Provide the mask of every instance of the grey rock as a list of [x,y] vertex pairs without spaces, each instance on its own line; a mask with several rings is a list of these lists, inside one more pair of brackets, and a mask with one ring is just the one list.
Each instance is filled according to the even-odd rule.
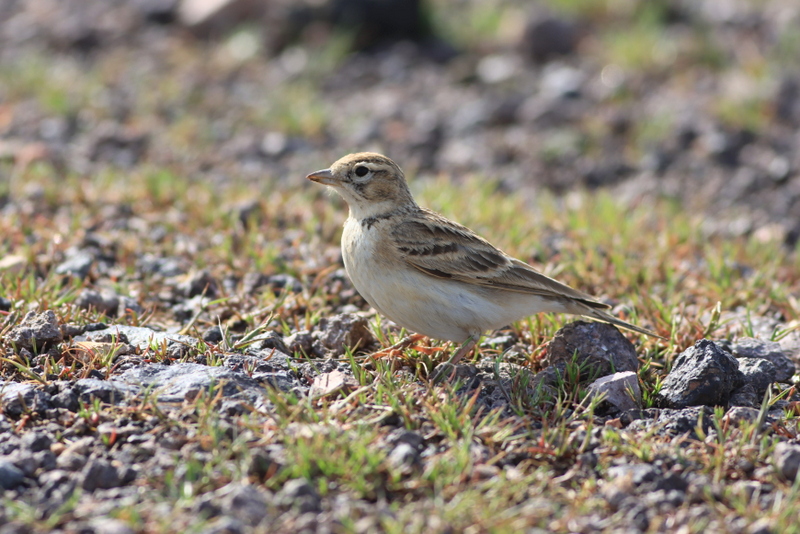
[[267,279],[267,283],[272,289],[276,297],[285,291],[291,293],[298,293],[302,292],[303,287],[298,279],[288,274],[281,273],[269,276]]
[[267,506],[268,500],[267,494],[255,486],[233,483],[221,489],[219,493],[225,494],[222,500],[222,507],[226,513],[235,517],[248,525],[253,526],[257,525],[269,515],[269,511]]
[[126,343],[143,350],[148,350],[152,345],[160,346],[166,342],[168,347],[174,344],[178,344],[192,346],[197,346],[199,340],[191,336],[155,331],[149,328],[120,325],[113,325],[101,329],[88,332],[83,335],[76,338],[76,341],[90,341],[107,342],[116,341]]
[[550,99],[559,99],[578,98],[581,94],[582,88],[585,82],[586,76],[584,72],[578,69],[564,65],[554,64],[546,66],[542,74],[541,83],[541,88],[542,94]]
[[769,360],[758,358],[747,358],[737,358],[739,366],[739,371],[743,374],[745,382],[752,385],[757,395],[762,396],[770,385],[776,381],[777,369]]
[[714,342],[707,340],[700,340],[693,346],[688,348],[675,359],[672,369],[665,379],[657,396],[657,405],[667,408],[680,408],[704,405],[711,406],[727,404],[732,392],[744,384],[744,377],[738,369],[738,361],[717,346]]
[[210,523],[208,527],[204,530],[204,534],[243,534],[249,531],[242,522],[237,519],[227,516],[223,516]]
[[101,380],[93,378],[84,378],[76,381],[74,385],[74,390],[81,402],[90,403],[95,399],[108,404],[117,404],[121,403],[128,397],[134,396],[139,393],[139,389],[114,380]]
[[177,18],[177,11],[179,0],[135,0],[134,6],[145,21],[156,24],[165,25],[174,23]]
[[735,406],[728,410],[723,418],[732,425],[737,425],[745,421],[749,422],[756,421],[759,414],[759,410],[751,407]]
[[210,327],[203,332],[202,336],[202,340],[208,343],[218,344],[224,339],[223,335],[222,330],[219,325],[215,325]]
[[14,418],[18,418],[27,413],[43,413],[52,407],[51,400],[51,396],[42,390],[41,386],[37,384],[13,382],[6,382],[0,381],[0,407],[5,415]]
[[79,395],[70,387],[63,389],[58,393],[52,396],[52,405],[57,408],[62,408],[73,412],[77,412],[80,406],[79,403]]
[[230,398],[242,398],[255,402],[264,396],[265,390],[257,381],[240,372],[235,372],[225,367],[213,367],[190,363],[182,363],[173,365],[149,364],[127,370],[114,380],[138,388],[148,388],[158,395],[159,400],[165,402],[181,402],[194,399],[201,391],[208,391],[213,387],[220,387],[223,395]]
[[589,385],[588,390],[590,395],[606,394],[603,402],[612,406],[615,411],[625,411],[635,409],[641,407],[642,401],[641,391],[637,374],[630,371],[625,371],[602,377]]
[[269,352],[266,356],[270,356],[268,360],[254,356],[233,354],[227,356],[224,363],[225,367],[240,373],[244,371],[248,376],[259,383],[266,384],[273,388],[283,391],[288,391],[294,388],[302,385],[295,375],[296,374],[280,368],[284,360],[279,358],[275,361],[275,353]]
[[302,330],[294,333],[284,339],[285,344],[290,355],[299,354],[307,356],[315,356],[313,347],[315,339],[309,331]]
[[122,168],[130,168],[137,164],[144,156],[148,148],[149,138],[147,134],[133,128],[125,127],[116,124],[106,123],[95,128],[87,144],[87,154],[90,160],[98,162],[107,162]]
[[745,129],[731,131],[720,128],[716,128],[707,132],[704,138],[706,148],[712,157],[719,163],[728,167],[736,167],[740,161],[740,156],[743,148],[752,142],[755,137],[753,133]]
[[21,522],[16,521],[12,521],[7,523],[0,526],[0,534],[34,534],[34,532],[30,526]]
[[137,268],[144,273],[156,275],[165,278],[175,277],[186,273],[188,269],[188,265],[182,258],[158,257],[150,254],[146,254],[137,261]]
[[285,356],[289,354],[290,352],[281,335],[274,331],[270,331],[259,337],[261,338],[248,348],[259,351],[264,351],[271,355],[272,350]]
[[11,490],[16,488],[23,484],[25,477],[24,472],[12,463],[4,459],[0,459],[0,487],[6,490]]
[[413,466],[419,463],[420,459],[420,455],[416,448],[409,444],[400,441],[392,450],[389,454],[387,460],[389,464],[403,472],[409,472]]
[[188,29],[197,35],[204,37],[223,34],[231,30],[237,25],[248,20],[252,20],[253,16],[257,13],[256,7],[260,4],[253,0],[181,0],[177,12],[179,22]]
[[60,275],[66,275],[73,276],[77,278],[84,279],[88,276],[95,261],[95,255],[89,250],[70,248],[66,253],[68,257],[56,267],[55,272]]
[[655,481],[659,476],[659,470],[650,464],[629,464],[625,465],[613,466],[608,469],[608,480],[628,479],[636,486]]
[[279,492],[276,495],[275,501],[279,506],[296,509],[299,513],[317,512],[321,511],[321,498],[315,488],[306,479],[294,479],[286,482]]
[[109,317],[116,317],[120,302],[120,296],[109,290],[98,291],[86,288],[79,295],[74,304],[85,310],[93,309],[100,313],[104,314]]
[[421,450],[425,441],[424,437],[416,432],[400,429],[398,429],[390,434],[388,438],[388,442],[396,445],[403,443],[410,445],[417,450]]
[[542,14],[538,14],[529,19],[525,27],[520,46],[520,51],[525,57],[537,62],[542,62],[557,56],[572,54],[576,49],[580,35],[577,24],[572,21],[560,17]]
[[492,337],[485,338],[481,344],[481,348],[493,348],[501,350],[507,350],[514,346],[517,342],[517,337],[511,334],[503,334]]
[[58,468],[68,471],[77,471],[82,469],[86,464],[90,453],[95,443],[95,439],[91,437],[86,437],[77,440],[68,445],[57,458],[56,464]]
[[773,534],[776,532],[771,519],[767,518],[761,518],[746,526],[745,534]]
[[259,480],[263,480],[271,473],[277,472],[280,467],[280,463],[267,451],[263,449],[255,449],[247,461],[247,466],[246,471],[248,475],[254,477]]
[[[0,435],[0,455],[9,455],[17,451],[20,447],[21,440],[17,434],[12,431],[12,427],[9,426]],[[0,420],[0,422],[5,422],[4,420]]]
[[38,467],[34,453],[21,449],[14,452],[10,456],[6,457],[13,462],[15,466],[21,470],[25,476],[33,476],[33,475]]
[[112,463],[105,459],[95,458],[86,463],[81,473],[81,480],[80,485],[86,491],[94,491],[97,489],[108,489],[118,487],[123,483],[122,479],[118,470]]
[[549,345],[546,360],[549,365],[562,364],[567,364],[577,357],[577,361],[585,371],[585,378],[603,376],[616,372],[630,371],[634,372],[638,371],[639,363],[635,349],[631,342],[615,327],[606,323],[577,321],[564,326],[557,332]]
[[656,434],[667,436],[675,436],[688,435],[697,439],[696,430],[699,424],[701,429],[707,433],[712,429],[711,420],[713,416],[713,409],[706,406],[692,407],[677,410],[669,409],[650,409],[641,411],[642,417],[633,421],[628,425],[628,429],[634,431],[656,429]]
[[319,331],[315,332],[315,337],[321,342],[323,346],[335,356],[339,356],[345,353],[345,347],[361,350],[369,349],[377,344],[377,340],[373,334],[366,318],[352,314],[340,314],[330,317],[323,317],[318,324]]
[[90,520],[89,525],[94,534],[135,534],[135,531],[123,521],[117,519],[106,517],[97,517]]
[[52,443],[52,439],[46,434],[42,432],[34,431],[25,434],[22,438],[21,443],[22,447],[32,452],[44,451],[49,449]]
[[779,343],[751,338],[738,338],[732,346],[732,355],[738,358],[762,358],[768,360],[776,367],[775,382],[789,382],[796,371],[796,367],[794,362],[785,353]]
[[43,495],[49,500],[57,493],[63,494],[67,494],[71,493],[75,486],[75,482],[71,477],[69,472],[61,469],[54,469],[43,473],[37,478]]
[[529,388],[536,397],[554,397],[557,393],[556,389],[560,381],[564,380],[565,366],[564,362],[549,366],[535,375],[530,379]]
[[775,117],[779,120],[794,126],[800,125],[800,78],[795,74],[783,74],[783,78],[780,82],[774,101],[775,109]]
[[132,314],[139,316],[143,314],[144,310],[143,306],[138,303],[138,301],[131,297],[120,295],[119,298],[119,304],[115,314],[119,317]]
[[17,351],[24,349],[36,353],[41,353],[63,340],[57,317],[51,309],[38,314],[32,311],[25,316],[19,325],[15,326],[6,336],[6,341],[14,346]]
[[211,298],[216,298],[219,293],[217,280],[206,270],[201,270],[194,273],[187,279],[178,285],[178,291],[187,298],[191,298],[201,296]]
[[48,471],[56,468],[57,464],[57,459],[54,453],[49,450],[44,450],[33,453],[33,462],[37,469],[40,469],[44,471]]
[[781,442],[776,445],[773,455],[773,463],[777,471],[783,478],[791,483],[796,479],[800,468],[800,445]]
[[247,272],[242,279],[242,291],[247,295],[255,295],[260,288],[268,284],[269,280],[269,276],[259,272]]
[[761,402],[761,398],[757,393],[752,384],[746,383],[741,387],[733,391],[728,402],[730,406],[752,407],[759,407]]

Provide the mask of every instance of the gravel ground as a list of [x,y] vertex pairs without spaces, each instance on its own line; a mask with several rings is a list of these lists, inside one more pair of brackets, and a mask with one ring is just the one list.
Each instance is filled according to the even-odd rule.
[[[482,359],[457,367],[457,385],[435,388],[406,356],[357,366],[356,360],[384,347],[391,323],[374,328],[374,316],[345,275],[333,235],[342,218],[328,221],[321,194],[302,206],[284,192],[307,188],[301,177],[356,149],[386,152],[422,184],[480,176],[498,190],[530,199],[547,191],[568,199],[575,189],[602,190],[616,198],[623,209],[666,199],[704,219],[699,231],[709,238],[750,237],[794,250],[800,235],[800,6],[797,2],[654,2],[652,8],[600,1],[580,9],[563,5],[434,1],[413,18],[414,2],[388,2],[384,18],[368,0],[305,4],[232,2],[229,11],[192,23],[174,2],[80,0],[57,2],[0,1],[0,165],[2,221],[0,365],[0,534],[31,532],[425,532],[488,531],[770,532],[790,522],[800,456],[794,376],[800,357],[800,335],[767,342],[775,328],[791,326],[798,317],[771,309],[755,317],[725,311],[722,318],[743,327],[730,336],[701,335],[670,348],[669,372],[640,369],[643,354],[612,326],[575,322],[559,330],[545,350],[514,327],[493,334],[483,344]],[[483,491],[477,504],[458,506],[450,488]],[[659,371],[660,389],[652,399],[636,377]],[[415,354],[435,359],[437,346],[422,344]],[[208,215],[221,198],[224,223]],[[23,272],[32,287],[10,281]]]

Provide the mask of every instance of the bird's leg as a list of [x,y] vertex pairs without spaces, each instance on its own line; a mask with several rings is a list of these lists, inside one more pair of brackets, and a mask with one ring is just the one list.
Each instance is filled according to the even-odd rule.
[[412,335],[406,336],[392,346],[380,350],[370,355],[369,358],[373,360],[381,358],[385,356],[391,356],[396,351],[402,350],[424,338],[421,334],[410,334]]
[[472,335],[464,341],[458,350],[454,352],[447,362],[441,365],[432,373],[431,378],[432,382],[439,382],[447,371],[452,369],[451,374],[448,380],[452,380],[454,378],[456,369],[455,366],[463,357],[471,352],[475,347],[480,336],[480,334],[476,335]]

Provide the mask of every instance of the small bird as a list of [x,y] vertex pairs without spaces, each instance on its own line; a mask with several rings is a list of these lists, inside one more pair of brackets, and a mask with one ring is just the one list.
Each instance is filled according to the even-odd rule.
[[403,172],[395,162],[381,154],[365,152],[346,155],[328,168],[308,174],[307,179],[333,188],[349,205],[349,216],[345,223],[341,243],[345,269],[357,290],[374,309],[406,329],[432,338],[462,343],[447,363],[453,365],[472,350],[484,332],[502,327],[536,313],[551,312],[581,315],[654,337],[662,337],[650,331],[623,321],[606,312],[610,306],[540,273],[527,264],[508,255],[467,228],[417,204],[410,191]]

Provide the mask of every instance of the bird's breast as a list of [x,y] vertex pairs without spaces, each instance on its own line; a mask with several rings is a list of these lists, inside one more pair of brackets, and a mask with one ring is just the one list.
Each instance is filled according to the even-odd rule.
[[376,228],[369,228],[363,225],[357,219],[349,218],[345,224],[341,242],[343,259],[346,271],[357,290],[371,305],[375,306],[374,300],[371,295],[370,288],[381,283],[377,267],[380,260],[378,252],[379,233]]

